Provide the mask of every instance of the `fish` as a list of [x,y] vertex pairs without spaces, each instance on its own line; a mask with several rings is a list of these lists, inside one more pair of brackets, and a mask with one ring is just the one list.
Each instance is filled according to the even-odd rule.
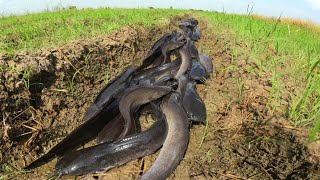
[[180,89],[182,98],[181,99],[182,105],[184,109],[188,115],[189,120],[194,123],[206,124],[206,110],[205,105],[201,98],[198,94],[195,88],[196,82],[191,80],[185,80],[181,82],[186,84],[182,85],[184,89]]
[[84,122],[80,126],[75,129],[66,137],[45,154],[24,168],[29,170],[40,166],[48,162],[57,157],[61,157],[69,152],[78,148],[84,143],[88,142],[96,137],[103,128],[105,124],[113,119],[120,113],[119,108],[119,100],[114,100],[110,105],[105,108],[99,113],[89,120]]
[[190,39],[188,44],[187,44],[190,55],[192,59],[198,59],[199,58],[199,54],[197,48],[195,46],[194,42],[191,40]]
[[189,36],[191,40],[192,40],[196,41],[200,39],[201,35],[201,33],[198,27],[195,27],[192,31]]
[[[120,112],[114,119],[107,123],[99,133],[96,141],[98,145],[99,144],[107,142],[111,142],[114,141],[119,140],[120,136],[124,129],[124,125],[125,121]],[[134,131],[133,133],[135,133]]]
[[206,78],[208,75],[207,71],[206,70],[201,64],[198,60],[194,59],[192,60],[192,64],[189,72],[188,73],[189,77],[194,80],[202,82],[205,82]]
[[185,44],[184,42],[169,42],[165,44],[162,48],[162,54],[164,57],[164,59],[162,60],[164,60],[161,65],[165,63],[171,62],[170,61],[170,53],[174,50],[178,48],[179,48]]
[[108,105],[117,97],[121,96],[129,85],[130,79],[135,71],[135,68],[130,67],[120,75],[114,78],[110,81],[108,83],[99,93],[96,97],[95,99],[87,109],[83,118],[84,122],[89,120],[98,114],[102,109]]
[[189,80],[185,75],[180,75],[182,76],[179,76],[177,80],[178,82],[178,87],[176,91],[177,92],[179,93],[182,98],[184,93],[185,93],[186,87],[187,84]]
[[141,82],[146,80],[147,79],[152,79],[157,77],[160,76],[168,71],[170,71],[175,70],[179,68],[181,64],[181,58],[178,58],[173,61],[169,63],[167,63],[157,67],[154,67],[143,70],[136,74],[137,75],[133,78],[133,82],[137,83],[135,84],[140,84]]
[[167,127],[167,135],[165,139],[159,155],[156,159],[152,166],[149,168],[147,172],[143,174],[140,180],[165,180],[176,168],[180,162],[183,158],[188,146],[189,142],[189,124],[187,119],[187,115],[184,110],[181,106],[179,102],[180,94],[173,92],[164,98],[161,104],[161,108],[166,117]]
[[189,18],[187,19],[186,19],[180,22],[178,26],[180,28],[186,27],[194,29],[192,28],[195,28],[198,24],[199,23],[196,19],[192,18]]
[[[166,34],[155,43],[152,48],[149,52],[147,56],[143,61],[141,66],[137,68],[137,72],[138,72],[143,69],[144,69],[153,64],[157,64],[159,63],[159,61],[158,57],[162,55],[162,47],[169,42],[175,42],[178,40],[184,40],[181,38],[181,34],[174,31],[170,34]],[[154,66],[156,65],[152,65]]]
[[171,87],[163,86],[136,86],[135,88],[129,89],[121,99],[119,103],[119,108],[122,115],[125,121],[124,124],[124,129],[119,137],[120,139],[125,137],[126,135],[131,134],[136,131],[136,127],[135,120],[133,116],[133,113],[142,105],[157,99],[167,94],[172,91]]
[[176,79],[181,75],[182,75],[190,68],[191,64],[191,57],[189,52],[187,46],[184,46],[178,50],[179,54],[181,57],[182,61],[180,67],[178,71],[175,75],[175,79]]
[[183,21],[178,25],[181,30],[183,31],[184,35],[187,38],[191,38],[189,39],[194,40],[196,41],[200,39],[201,33],[200,35],[200,31],[196,26],[198,25],[198,21],[193,18],[189,18],[191,19],[187,19]]
[[167,135],[167,124],[164,116],[159,107],[153,106],[153,108],[157,107],[157,110],[153,109],[152,112],[156,118],[154,124],[149,128],[143,132],[130,135],[119,141],[108,143],[103,143],[98,145],[83,149],[70,153],[70,154],[59,159],[56,165],[55,170],[55,175],[59,176],[64,175],[81,175],[93,173],[103,172],[131,161],[136,159],[142,157],[152,154],[162,146],[165,139]]
[[151,53],[158,49],[161,48],[162,45],[170,39],[172,38],[172,32],[171,34],[167,33],[165,34],[159,39],[154,43],[151,49],[148,53],[148,55],[153,54]]
[[201,65],[205,68],[208,74],[208,76],[213,73],[214,70],[212,60],[210,57],[203,53],[199,55],[199,61]]

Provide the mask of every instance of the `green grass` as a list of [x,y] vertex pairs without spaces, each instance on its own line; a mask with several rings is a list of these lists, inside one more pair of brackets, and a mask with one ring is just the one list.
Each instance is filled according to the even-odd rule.
[[140,24],[147,26],[164,23],[170,17],[186,11],[176,10],[158,10],[156,11],[148,9],[99,9],[95,10],[91,9],[79,10],[72,9],[70,10],[61,10],[54,12],[48,12],[18,16],[8,17],[0,19],[0,52],[11,53],[23,50],[32,50],[41,47],[52,47],[71,40],[79,38],[88,38],[103,34],[109,33],[125,25]]
[[[125,25],[141,24],[145,26],[151,26],[157,24],[161,25],[168,22],[168,18],[186,13],[192,13],[196,16],[205,18],[212,28],[212,33],[217,36],[221,36],[232,42],[227,48],[231,49],[233,62],[243,59],[248,63],[255,63],[257,66],[257,78],[268,77],[272,85],[267,104],[273,113],[279,105],[280,101],[281,92],[285,92],[291,97],[289,107],[283,107],[282,114],[291,120],[293,125],[297,127],[314,127],[309,139],[314,140],[317,136],[320,126],[320,70],[319,66],[320,62],[320,33],[319,28],[306,28],[302,26],[283,23],[273,20],[268,20],[249,15],[238,15],[219,13],[181,10],[145,9],[89,9],[81,10],[72,9],[68,10],[61,10],[54,12],[47,12],[14,17],[0,18],[0,53],[14,54],[20,51],[33,51],[41,47],[54,47],[72,40],[80,38],[88,38],[103,34],[109,33]],[[289,82],[293,84],[294,90],[289,92],[285,89],[285,85]],[[238,82],[241,84],[239,91],[239,99],[244,91],[242,82]],[[25,84],[28,88],[28,73],[24,73],[26,78]],[[70,82],[71,91],[73,88],[73,78]],[[238,43],[247,45],[244,47],[237,46]],[[254,69],[249,70],[249,73],[254,73]],[[230,66],[234,71],[235,66]]]
[[19,170],[18,170],[11,166],[7,164],[2,164],[0,168],[1,168],[0,171],[0,180],[10,179],[17,176],[17,175],[26,173],[29,171]]

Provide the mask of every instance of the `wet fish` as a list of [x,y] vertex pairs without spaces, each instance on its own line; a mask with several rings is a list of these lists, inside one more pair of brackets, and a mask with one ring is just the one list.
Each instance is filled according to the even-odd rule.
[[140,81],[144,79],[151,79],[163,74],[164,73],[168,72],[166,71],[171,71],[179,68],[181,63],[181,58],[177,58],[177,59],[169,63],[167,63],[157,67],[154,67],[143,70],[138,73],[137,74],[133,80],[135,82],[136,82],[138,85]]
[[187,44],[190,55],[192,59],[198,59],[199,55],[197,48],[195,46],[194,42],[191,40],[189,40],[188,44]]
[[180,22],[178,26],[180,28],[186,27],[194,29],[192,28],[194,28],[198,25],[198,21],[196,19],[192,18],[187,18],[189,19],[186,19]]
[[96,137],[103,128],[105,124],[115,118],[119,113],[119,101],[115,99],[109,106],[105,108],[99,113],[88,121],[86,121],[73,131],[66,137],[60,142],[51,149],[51,150],[41,157],[24,168],[25,169],[33,169],[42,165],[48,162],[57,157],[62,156],[71,151],[79,147],[84,143],[88,142]]
[[201,65],[199,61],[195,59],[192,60],[192,65],[190,69],[189,73],[188,73],[190,78],[197,81],[203,82],[205,81],[207,76],[209,76],[206,74],[208,74],[205,68]]
[[143,157],[153,153],[161,147],[166,137],[167,131],[167,127],[166,122],[162,113],[160,110],[153,110],[154,114],[157,118],[156,122],[148,129],[141,133],[128,136],[120,141],[109,143],[104,143],[84,149],[73,152],[69,155],[65,156],[58,160],[56,167],[55,175],[81,175],[106,171],[114,167],[116,167],[141,157]]
[[189,39],[194,40],[196,41],[200,39],[200,31],[196,26],[198,25],[198,21],[193,18],[189,18],[191,19],[187,19],[183,21],[178,25],[180,29],[184,32],[184,36],[187,38],[191,38]]
[[[166,34],[154,44],[152,48],[148,54],[148,56],[144,59],[142,64],[137,70],[138,72],[143,69],[146,68],[151,65],[158,62],[157,58],[162,55],[162,50],[161,50],[164,45],[169,42],[175,42],[178,40],[182,40],[180,34],[181,33],[174,32],[170,34]],[[154,64],[153,66],[155,66]]]
[[85,113],[83,120],[86,121],[92,118],[98,114],[102,109],[108,105],[117,97],[121,96],[129,85],[130,79],[135,71],[135,69],[131,67],[130,67],[120,75],[110,81],[99,93],[92,104],[90,105]]
[[188,115],[188,117],[190,121],[200,123],[205,125],[206,123],[206,109],[204,103],[198,94],[195,88],[196,83],[193,81],[188,80],[183,82],[187,84],[183,85],[186,88],[180,91],[182,91],[182,105]]
[[124,125],[125,121],[120,112],[116,117],[106,124],[103,128],[99,133],[97,139],[97,144],[119,140],[119,138],[124,129]]
[[159,155],[153,164],[150,168],[141,178],[141,180],[165,180],[176,168],[180,162],[183,158],[189,143],[189,131],[188,126],[189,124],[187,120],[187,116],[185,112],[179,103],[179,93],[173,93],[165,97],[161,104],[161,108],[164,113],[166,117],[167,124],[168,130],[164,143]]
[[137,86],[132,89],[128,90],[126,94],[122,97],[119,104],[119,108],[122,115],[125,120],[124,127],[125,127],[120,136],[119,137],[120,139],[124,137],[129,134],[131,134],[136,131],[135,118],[134,120],[133,114],[141,105],[145,104],[161,97],[167,94],[171,91],[171,88],[166,86]]
[[199,61],[201,64],[206,70],[208,74],[208,76],[213,73],[213,69],[214,71],[213,66],[212,59],[205,54],[203,53],[199,55]]
[[179,69],[175,76],[176,80],[180,75],[182,75],[190,68],[191,64],[191,57],[189,52],[187,46],[183,46],[183,47],[179,49],[179,53],[181,57],[182,61]]
[[166,44],[162,47],[162,55],[164,56],[164,60],[162,64],[170,62],[170,57],[171,51],[175,50],[175,49],[179,48],[185,44],[184,42],[170,42]]
[[190,35],[189,36],[191,40],[195,40],[196,41],[200,39],[201,35],[201,33],[198,27],[195,27],[192,31]]
[[162,47],[161,46],[165,43],[170,39],[172,38],[172,34],[167,33],[165,34],[159,39],[154,43],[151,49],[148,53],[148,55],[153,53],[151,52],[153,52],[158,49]]
[[176,91],[177,92],[179,93],[182,98],[184,94],[186,89],[186,86],[189,80],[185,75],[180,75],[182,76],[179,76],[177,80],[178,82],[178,87]]

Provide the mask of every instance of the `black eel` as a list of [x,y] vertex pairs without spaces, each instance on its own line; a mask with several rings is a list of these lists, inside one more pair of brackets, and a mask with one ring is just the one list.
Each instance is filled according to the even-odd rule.
[[120,112],[114,119],[107,123],[99,133],[97,139],[97,144],[118,140],[125,127],[124,126],[125,121]]
[[179,53],[181,57],[182,61],[179,69],[175,76],[176,80],[180,75],[182,75],[190,68],[191,64],[191,58],[190,54],[188,50],[188,46],[184,45],[186,46],[184,46],[178,50]]
[[195,43],[191,40],[189,40],[187,45],[188,47],[189,52],[192,59],[198,59],[199,55],[199,53],[197,49],[194,44]]
[[107,85],[101,90],[91,105],[90,105],[85,113],[83,120],[86,121],[92,118],[99,113],[102,109],[108,105],[117,97],[121,96],[122,94],[129,85],[129,84],[131,77],[135,71],[135,69],[131,67],[130,67],[120,75],[116,77],[109,81]]
[[188,73],[190,78],[194,80],[204,82],[206,78],[208,75],[207,71],[206,70],[198,60],[194,59],[192,60],[192,64],[189,72]]
[[136,86],[135,88],[129,89],[121,99],[119,103],[119,108],[122,115],[125,121],[124,125],[125,127],[121,134],[118,139],[120,139],[124,137],[129,134],[131,134],[136,131],[135,118],[134,120],[133,114],[140,106],[154,100],[159,98],[167,94],[172,90],[171,87],[163,86]]
[[162,148],[159,155],[153,164],[146,173],[142,175],[141,180],[165,180],[176,168],[180,162],[183,158],[188,146],[189,140],[189,130],[188,128],[189,124],[187,120],[187,116],[185,112],[181,106],[179,102],[179,93],[173,93],[165,97],[162,102],[161,108],[166,118],[168,131]]
[[72,153],[59,159],[56,165],[56,175],[81,175],[106,171],[114,167],[116,167],[141,157],[143,157],[153,153],[161,147],[165,139],[167,132],[167,127],[166,122],[162,113],[158,106],[157,109],[153,109],[152,112],[155,116],[157,120],[150,128],[138,134],[134,134],[126,137],[120,141],[109,143],[104,143],[84,149],[79,150]]
[[205,105],[201,98],[198,94],[195,88],[195,82],[189,79],[184,76],[180,76],[178,80],[179,82],[179,86],[178,91],[181,95],[181,99],[182,105],[188,115],[189,120],[193,122],[200,123],[205,125],[206,123],[206,110]]
[[138,83],[142,80],[151,79],[156,77],[167,71],[171,71],[172,70],[177,69],[180,67],[181,63],[181,58],[177,58],[177,59],[169,63],[167,63],[157,67],[147,68],[149,69],[142,70],[136,74],[137,75],[133,78],[133,82]]
[[206,70],[208,74],[208,76],[213,73],[213,64],[211,58],[206,55],[206,54],[203,53],[199,55],[199,61],[201,64]]
[[95,138],[105,125],[108,122],[115,118],[119,113],[119,103],[117,99],[108,106],[101,111],[91,119],[86,121],[77,128],[72,131],[69,135],[56,145],[48,152],[44,155],[24,168],[25,169],[32,169],[40,166],[50,161],[56,157],[60,157],[73,150],[77,148],[83,144]]
[[171,62],[170,61],[170,56],[172,51],[179,48],[185,44],[184,42],[169,42],[167,43],[163,46],[161,50],[162,52],[162,54],[164,57],[163,61],[161,65],[165,63]]

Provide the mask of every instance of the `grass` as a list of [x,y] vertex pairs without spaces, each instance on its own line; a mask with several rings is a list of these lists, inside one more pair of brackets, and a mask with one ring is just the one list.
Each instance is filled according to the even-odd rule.
[[0,174],[0,180],[10,179],[20,174],[23,174],[28,172],[29,171],[19,170],[18,170],[13,167],[9,165],[4,163],[4,164],[1,165]]
[[109,33],[125,25],[141,24],[147,26],[151,26],[155,24],[161,24],[166,22],[167,18],[185,12],[180,10],[157,10],[156,14],[154,10],[146,9],[142,10],[136,9],[99,9],[95,10],[91,9],[80,10],[73,9],[69,10],[59,10],[55,12],[47,12],[35,14],[30,14],[22,16],[5,17],[0,19],[0,52],[11,53],[23,50],[33,50],[40,47],[53,47],[68,41],[79,38],[88,38],[103,34]]

